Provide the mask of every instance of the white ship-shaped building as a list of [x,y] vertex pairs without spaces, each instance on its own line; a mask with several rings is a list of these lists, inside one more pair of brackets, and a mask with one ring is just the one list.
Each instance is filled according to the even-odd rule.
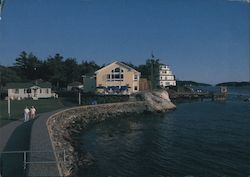
[[159,81],[158,83],[160,87],[165,88],[171,86],[176,86],[176,81],[175,76],[172,72],[169,66],[164,64],[160,64],[159,67]]

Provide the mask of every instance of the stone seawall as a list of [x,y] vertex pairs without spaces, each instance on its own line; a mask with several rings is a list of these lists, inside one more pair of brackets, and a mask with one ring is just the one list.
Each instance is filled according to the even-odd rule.
[[[86,128],[88,124],[97,123],[109,118],[114,118],[123,116],[127,116],[135,114],[140,114],[148,110],[145,102],[141,101],[139,102],[132,102],[118,103],[98,105],[85,106],[68,109],[61,112],[55,114],[48,119],[47,124],[48,129],[54,151],[66,150],[66,157],[65,159],[66,163],[58,163],[58,168],[62,176],[73,176],[77,170],[78,165],[81,161],[80,158],[81,158],[76,150],[77,144],[73,137],[79,134],[82,130]],[[54,154],[58,162],[63,162],[64,158],[62,153],[58,154]]]
[[74,138],[80,134],[82,130],[86,129],[89,124],[97,123],[109,118],[113,118],[124,117],[132,115],[141,114],[145,112],[163,112],[177,108],[170,100],[166,91],[155,91],[153,92],[144,92],[140,93],[140,97],[142,101],[128,102],[105,104],[86,106],[77,107],[65,110],[57,113],[53,115],[48,119],[47,124],[48,130],[53,148],[55,152],[65,150],[66,152],[66,157],[62,153],[58,154],[55,153],[56,160],[59,162],[63,162],[65,159],[65,163],[58,163],[58,169],[61,176],[74,176],[77,171],[77,169],[80,165],[84,165],[86,157],[81,157],[77,150],[78,142]]

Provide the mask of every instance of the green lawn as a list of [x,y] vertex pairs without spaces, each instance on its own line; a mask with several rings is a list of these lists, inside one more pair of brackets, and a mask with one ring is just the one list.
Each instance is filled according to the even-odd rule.
[[9,119],[8,112],[8,101],[2,100],[0,102],[0,127],[14,120],[15,120],[23,118],[23,112],[25,107],[28,106],[29,108],[33,105],[36,109],[38,114],[43,112],[47,112],[61,108],[65,107],[64,106],[60,100],[61,99],[41,99],[37,100],[27,99],[25,100],[12,100],[11,103],[11,116]]

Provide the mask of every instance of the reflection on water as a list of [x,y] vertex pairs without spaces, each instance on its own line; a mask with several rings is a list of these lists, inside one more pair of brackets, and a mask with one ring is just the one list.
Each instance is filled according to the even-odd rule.
[[182,176],[186,175],[201,176],[248,176],[250,173],[250,132],[250,105],[248,102],[234,101],[227,102],[202,102],[179,104],[177,110],[161,115],[146,115],[124,119],[117,118],[112,120],[108,120],[92,127],[87,131],[82,134],[81,143],[82,152],[89,152],[94,159],[92,164],[79,170],[79,176],[119,176]]

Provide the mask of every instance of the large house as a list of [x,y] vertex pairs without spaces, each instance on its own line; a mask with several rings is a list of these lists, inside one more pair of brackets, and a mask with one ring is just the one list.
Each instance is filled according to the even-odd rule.
[[97,90],[99,89],[100,91],[102,88],[105,93],[108,91],[110,93],[123,93],[130,94],[139,91],[139,87],[140,73],[131,67],[121,62],[116,61],[100,69],[95,72],[96,76],[96,82]]
[[171,86],[176,86],[176,81],[175,76],[170,69],[170,67],[169,66],[164,64],[160,64],[159,69],[159,83],[158,81],[159,86],[163,88]]
[[6,87],[8,91],[8,97],[13,100],[14,99],[18,99],[18,100],[27,98],[31,98],[35,100],[39,99],[40,98],[45,98],[56,97],[56,94],[51,91],[52,86],[51,83],[47,82],[44,82],[39,80],[39,81],[24,83],[7,83]]

